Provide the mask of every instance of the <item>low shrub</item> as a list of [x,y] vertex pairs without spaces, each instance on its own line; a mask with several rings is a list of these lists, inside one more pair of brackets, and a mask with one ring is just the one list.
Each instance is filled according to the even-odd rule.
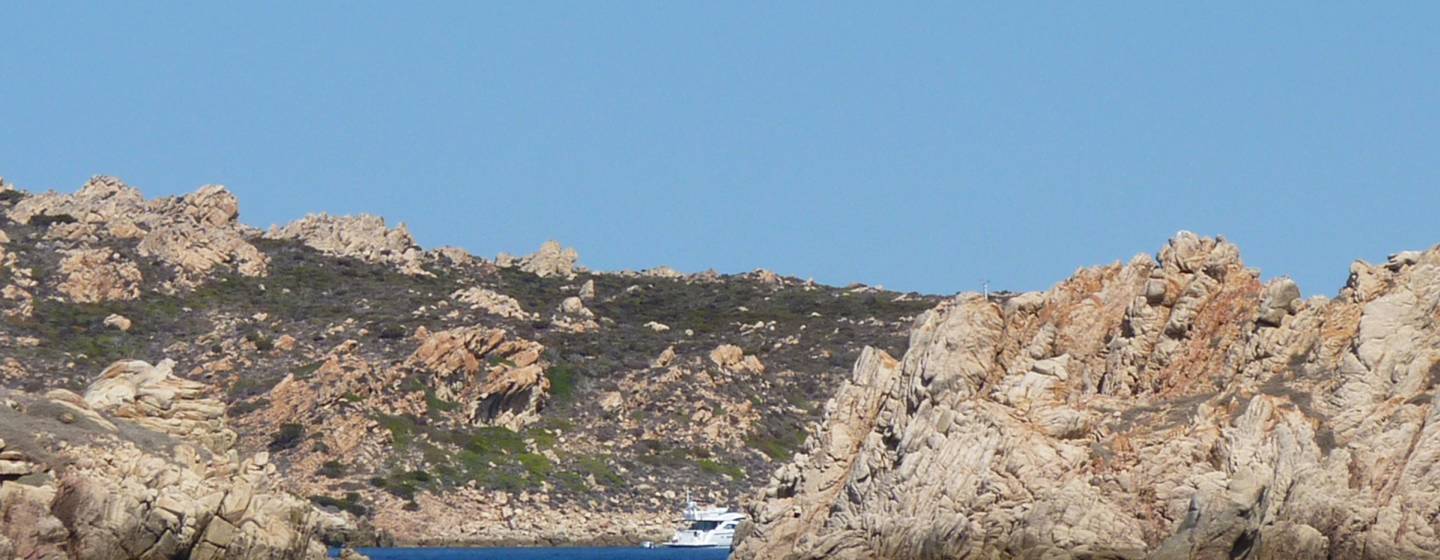
[[305,430],[302,425],[294,423],[287,423],[280,426],[279,431],[274,434],[271,441],[268,445],[268,449],[272,452],[277,452],[295,447],[305,438]]
[[310,496],[309,500],[319,506],[325,508],[332,508],[348,512],[354,515],[363,517],[368,514],[368,509],[364,505],[360,503],[361,498],[358,493],[352,492],[346,494],[344,498],[336,498],[320,495]]
[[696,462],[702,471],[714,475],[722,475],[738,481],[744,477],[744,472],[739,467],[720,463],[710,459],[701,459]]
[[329,478],[339,478],[343,476],[346,470],[344,465],[338,461],[332,460],[324,463],[318,471],[319,475]]

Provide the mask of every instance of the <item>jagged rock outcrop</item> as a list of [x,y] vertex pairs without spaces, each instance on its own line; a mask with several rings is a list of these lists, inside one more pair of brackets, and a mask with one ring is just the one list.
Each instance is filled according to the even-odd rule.
[[[74,194],[47,193],[23,198],[8,212],[9,218],[20,224],[47,223],[46,238],[76,245],[74,255],[86,255],[86,264],[127,267],[114,273],[129,278],[131,264],[106,264],[112,253],[95,246],[103,241],[133,242],[140,255],[158,259],[175,271],[174,288],[192,287],[218,267],[229,267],[246,276],[263,276],[267,273],[268,258],[246,239],[250,231],[238,222],[239,208],[237,199],[222,186],[211,185],[185,196],[146,200],[138,190],[113,177],[96,176]],[[75,281],[73,272],[67,272],[69,284]],[[98,252],[104,252],[106,258],[101,260]]]
[[1355,263],[1348,285],[1333,299],[1304,300],[1288,278],[1262,284],[1256,272],[1244,267],[1233,244],[1181,232],[1154,258],[1144,254],[1125,264],[1086,269],[1047,292],[996,296],[962,295],[917,318],[909,349],[897,367],[871,351],[857,363],[855,377],[827,407],[827,421],[794,462],[780,469],[754,509],[755,531],[736,551],[736,558],[1435,558],[1440,552],[1440,433],[1436,395],[1440,388],[1440,249],[1398,255],[1382,266]]
[[579,253],[573,248],[565,248],[558,241],[551,240],[544,242],[536,253],[516,260],[505,254],[496,259],[499,266],[518,266],[521,270],[543,277],[557,276],[564,278],[569,278],[575,276]]
[[206,433],[187,430],[156,432],[151,428],[170,428],[190,414],[211,417],[208,410],[163,405],[168,393],[187,394],[190,388],[149,367],[119,363],[86,393],[93,398],[88,402],[67,391],[53,391],[44,398],[0,390],[6,404],[0,412],[0,557],[44,559],[251,558],[280,560],[325,558],[325,548],[313,538],[312,506],[308,502],[276,490],[277,472],[264,453],[241,461],[233,449],[212,447],[217,441]]
[[729,370],[742,372],[763,373],[765,369],[764,365],[756,356],[745,354],[742,348],[732,344],[722,344],[713,349],[709,354],[710,361],[719,367]]
[[97,381],[87,389],[84,399],[89,408],[131,421],[146,428],[197,442],[218,453],[233,448],[237,435],[225,425],[224,403],[208,396],[205,384],[173,376],[174,361],[166,359],[155,365],[137,360],[117,362],[104,370]]
[[266,234],[266,238],[298,240],[313,248],[330,254],[351,257],[368,262],[392,265],[405,274],[416,275],[428,274],[422,266],[424,253],[403,223],[392,230],[381,217],[364,214],[353,216],[333,216],[321,213],[308,215],[283,227],[274,227]]
[[65,278],[56,288],[77,303],[95,303],[118,300],[133,300],[139,298],[141,291],[142,273],[136,264],[107,249],[81,249],[68,252],[60,264],[60,272]]
[[460,404],[467,418],[476,425],[495,425],[518,429],[538,419],[538,414],[548,395],[550,382],[545,375],[541,359],[544,349],[539,343],[508,337],[502,329],[461,328],[437,332],[427,337],[407,361],[407,365],[435,374],[437,383],[433,389],[437,398]]

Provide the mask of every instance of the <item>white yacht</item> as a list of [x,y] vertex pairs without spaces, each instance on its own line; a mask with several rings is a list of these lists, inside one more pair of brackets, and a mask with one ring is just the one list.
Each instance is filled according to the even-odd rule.
[[690,502],[684,514],[685,528],[676,531],[672,539],[666,546],[675,547],[732,547],[737,527],[746,515],[723,508],[699,509],[694,502]]

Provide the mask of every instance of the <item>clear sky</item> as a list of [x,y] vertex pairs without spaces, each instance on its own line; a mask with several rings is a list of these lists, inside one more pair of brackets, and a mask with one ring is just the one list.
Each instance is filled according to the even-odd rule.
[[1162,3],[1061,2],[1015,8],[964,2],[937,4],[756,2],[379,3],[306,1],[268,4],[204,2],[11,2],[0,7],[0,174],[25,189],[75,190],[92,174],[114,174],[152,195],[179,194],[209,183],[226,184],[242,198],[242,220],[263,227],[318,211],[377,214],[407,223],[424,246],[459,245],[476,254],[528,253],[549,237],[577,247],[590,268],[769,269],[834,284],[861,282],[936,293],[978,290],[982,277],[998,288],[1043,290],[1083,265],[1106,263],[1157,250],[1176,229],[1228,236],[1267,278],[1289,273],[1307,293],[1333,294],[1345,281],[1349,261],[1440,243],[1440,10],[1434,3],[1373,3],[1349,10],[1330,3],[1244,3],[1199,7]]

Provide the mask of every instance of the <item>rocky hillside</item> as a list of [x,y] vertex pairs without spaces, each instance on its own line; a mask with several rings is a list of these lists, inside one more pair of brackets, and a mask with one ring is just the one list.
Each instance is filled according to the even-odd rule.
[[942,304],[919,319],[902,360],[880,348],[865,350],[845,388],[825,408],[826,420],[804,451],[778,472],[753,508],[759,524],[737,552],[738,558],[1121,558],[1380,559],[1440,557],[1440,328],[1440,249],[1398,254],[1382,265],[1354,264],[1347,286],[1333,298],[1302,299],[1294,283],[1283,278],[1263,284],[1230,243],[1181,233],[1156,256],[1139,255],[1128,263],[1085,269],[1047,292],[989,297],[968,293]]
[[478,258],[456,248],[421,249],[403,226],[391,229],[381,218],[316,215],[265,232],[240,223],[240,202],[222,187],[208,186],[186,196],[150,199],[114,178],[96,177],[74,194],[24,192],[0,183],[0,386],[32,399],[53,390],[83,391],[113,364],[130,359],[162,364],[192,392],[224,409],[226,431],[200,435],[233,446],[239,457],[262,456],[286,489],[339,521],[326,524],[326,539],[364,543],[376,538],[412,543],[632,542],[666,537],[687,490],[703,503],[732,504],[757,490],[776,465],[790,460],[865,346],[900,355],[915,317],[940,300],[863,286],[828,287],[763,271],[740,275],[682,274],[663,267],[639,272],[592,272],[579,266],[576,252],[551,242],[529,257]]

